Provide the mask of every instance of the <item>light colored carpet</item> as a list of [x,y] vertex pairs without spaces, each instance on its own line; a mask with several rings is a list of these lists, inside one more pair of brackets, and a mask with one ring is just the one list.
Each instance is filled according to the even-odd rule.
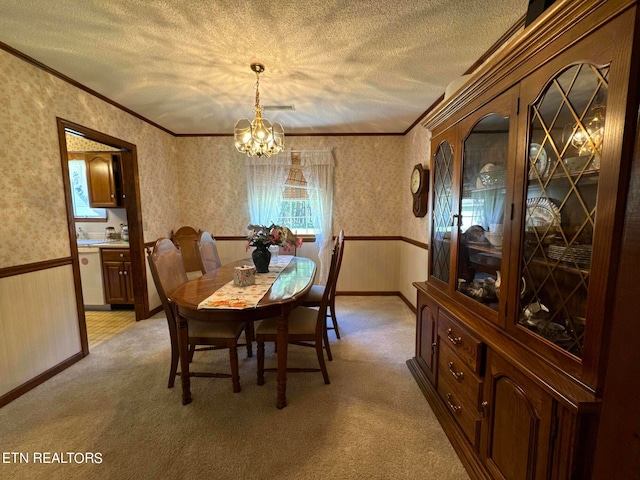
[[[166,388],[169,360],[167,324],[163,316],[140,322],[94,348],[86,358],[0,410],[0,478],[15,479],[217,479],[421,479],[456,480],[469,478],[404,362],[414,354],[415,316],[398,297],[337,297],[337,308],[342,337],[338,342],[330,331],[334,361],[328,363],[331,385],[324,384],[320,373],[289,373],[287,389],[288,406],[282,410],[275,409],[276,386],[275,373],[267,373],[265,386],[256,386],[256,360],[246,358],[246,349],[240,352],[242,392],[233,395],[230,379],[192,378],[193,404],[182,406],[179,378],[175,389]],[[34,452],[83,452],[101,453],[102,463],[34,463]],[[219,371],[229,371],[227,351],[197,353],[192,370],[215,368]],[[291,345],[289,359],[291,365],[316,365],[315,351]],[[29,463],[6,462],[6,452],[18,452],[29,455]],[[267,349],[268,361],[274,364],[273,348]]]

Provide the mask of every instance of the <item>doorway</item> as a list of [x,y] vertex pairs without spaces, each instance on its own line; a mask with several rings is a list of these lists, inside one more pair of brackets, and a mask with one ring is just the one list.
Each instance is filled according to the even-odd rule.
[[69,150],[67,146],[67,135],[71,134],[89,142],[95,142],[112,148],[117,154],[121,178],[122,192],[121,206],[124,209],[129,240],[128,244],[130,259],[130,287],[133,295],[132,312],[136,321],[148,318],[149,313],[146,272],[140,200],[138,180],[137,153],[135,145],[125,141],[57,117],[58,132],[65,198],[75,286],[77,310],[82,349],[85,356],[89,353],[89,345],[87,327],[87,316],[84,305],[80,267],[80,255],[78,250],[76,222],[74,213],[69,168]]

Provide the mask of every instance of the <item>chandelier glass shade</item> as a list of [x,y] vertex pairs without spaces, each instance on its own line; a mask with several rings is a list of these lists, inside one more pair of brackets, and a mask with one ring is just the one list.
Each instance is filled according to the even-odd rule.
[[276,122],[272,124],[269,120],[262,118],[262,109],[259,103],[259,77],[260,73],[264,72],[265,68],[263,64],[253,63],[250,67],[256,74],[255,116],[254,120],[242,119],[235,124],[234,133],[235,145],[237,150],[242,153],[246,153],[250,157],[260,157],[264,156],[268,157],[283,150],[284,146],[284,131],[282,126]]

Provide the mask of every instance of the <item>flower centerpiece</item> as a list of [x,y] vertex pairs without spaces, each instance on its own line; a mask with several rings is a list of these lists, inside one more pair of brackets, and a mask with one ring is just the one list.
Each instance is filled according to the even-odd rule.
[[296,236],[288,227],[272,224],[268,227],[261,225],[251,224],[247,226],[248,233],[246,251],[252,246],[257,247],[252,254],[252,257],[258,273],[264,273],[268,272],[268,266],[271,257],[271,253],[268,248],[272,245],[276,245],[281,247],[286,251],[290,251],[294,246],[299,248],[302,244],[302,238]]

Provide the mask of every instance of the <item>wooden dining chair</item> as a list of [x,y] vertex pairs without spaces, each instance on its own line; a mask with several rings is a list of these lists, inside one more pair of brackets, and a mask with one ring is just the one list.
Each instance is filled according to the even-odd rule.
[[171,239],[175,245],[179,247],[182,253],[182,259],[189,279],[196,278],[204,273],[204,269],[199,255],[197,242],[200,240],[201,230],[196,230],[190,226],[183,226],[176,231],[171,233]]
[[[318,309],[301,306],[294,308],[290,313],[288,319],[288,332],[289,344],[315,348],[318,361],[320,368],[296,368],[288,367],[286,371],[295,372],[322,372],[324,383],[329,385],[330,381],[324,357],[324,348],[328,345],[326,319],[329,300],[329,289],[325,289]],[[264,369],[265,357],[265,342],[277,342],[277,316],[261,321],[255,329],[255,334],[257,343],[258,359],[257,381],[258,385],[264,385],[264,371],[276,371],[276,368]],[[332,255],[328,281],[332,281],[337,271],[337,264],[342,244],[339,244]],[[327,356],[331,360],[330,349]]]
[[197,243],[197,251],[199,255],[202,271],[203,274],[214,270],[220,267],[222,264],[218,253],[216,241],[209,232],[202,232],[199,237]]
[[326,328],[329,330],[334,330],[337,339],[340,339],[340,335],[336,313],[335,300],[338,277],[342,261],[342,256],[344,252],[344,232],[342,229],[336,239],[334,245],[334,250],[340,246],[336,269],[333,282],[327,281],[326,286],[318,285],[314,285],[303,301],[302,305],[308,307],[319,307],[325,290],[329,288],[329,302],[327,314],[327,321],[331,318],[331,324]]
[[[152,250],[147,248],[147,253],[150,269],[167,318],[170,333],[171,359],[168,388],[173,388],[179,359],[177,324],[177,307],[171,300],[171,294],[180,286],[188,281],[181,252],[169,238],[159,238]],[[200,377],[232,378],[233,392],[240,392],[238,357],[237,351],[238,339],[243,330],[244,326],[241,322],[205,322],[193,320],[189,320],[188,324],[189,338],[188,337],[190,362],[196,350],[229,349],[229,355],[231,367],[231,374],[222,373],[192,372],[189,376]],[[202,349],[201,345],[207,346]],[[249,357],[251,352],[248,348]]]

